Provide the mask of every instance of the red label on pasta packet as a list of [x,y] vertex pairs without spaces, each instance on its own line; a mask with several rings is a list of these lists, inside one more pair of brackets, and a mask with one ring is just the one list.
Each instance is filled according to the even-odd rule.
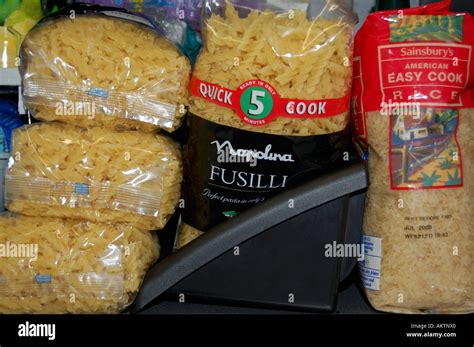
[[242,120],[246,123],[255,126],[260,126],[268,124],[277,117],[294,118],[326,118],[335,116],[348,111],[350,94],[340,98],[317,100],[306,100],[282,98],[271,84],[265,81],[259,80],[252,80],[244,82],[235,90],[226,88],[219,85],[200,80],[193,76],[190,83],[190,90],[191,94],[223,107],[233,109]]

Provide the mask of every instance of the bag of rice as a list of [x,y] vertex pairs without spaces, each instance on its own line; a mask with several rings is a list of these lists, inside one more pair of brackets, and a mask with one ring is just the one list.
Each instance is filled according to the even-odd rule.
[[44,19],[29,32],[21,46],[21,69],[24,103],[35,118],[48,121],[57,120],[81,126],[104,126],[121,129],[136,129],[151,131],[161,128],[171,131],[177,128],[186,112],[188,83],[191,67],[187,58],[169,41],[157,33],[156,29],[143,17],[115,8],[104,8],[94,5],[78,4],[57,12]]
[[353,123],[355,134],[363,146],[368,146],[370,180],[364,225],[365,260],[360,263],[361,278],[369,299],[375,308],[382,311],[410,313],[457,313],[474,311],[474,228],[471,210],[473,196],[474,114],[474,65],[471,60],[474,41],[474,18],[468,13],[449,13],[449,1],[398,11],[387,11],[370,14],[355,39],[353,113]]
[[123,222],[130,223],[142,229],[159,229],[163,227],[174,212],[179,199],[182,176],[181,156],[179,147],[165,136],[127,131],[119,132],[98,127],[86,129],[56,122],[51,123],[40,123],[16,129],[13,136],[13,146],[5,182],[5,202],[8,210],[32,216],[43,216],[89,220],[95,222]]
[[270,8],[259,10],[222,1],[205,1],[205,17],[203,25],[204,46],[197,60],[190,84],[190,101],[189,134],[184,156],[185,177],[183,190],[185,206],[182,217],[185,227],[178,239],[188,241],[217,224],[266,199],[277,192],[301,182],[331,168],[340,157],[347,143],[347,131],[352,73],[352,28],[355,18],[333,3],[325,3],[320,12],[311,17],[309,2],[287,1],[288,8]]
[[146,271],[158,258],[160,248],[156,234],[146,231],[141,231],[128,224],[97,224],[63,219],[30,217],[3,213],[0,217],[0,313],[118,313],[127,307],[133,300],[138,291]]

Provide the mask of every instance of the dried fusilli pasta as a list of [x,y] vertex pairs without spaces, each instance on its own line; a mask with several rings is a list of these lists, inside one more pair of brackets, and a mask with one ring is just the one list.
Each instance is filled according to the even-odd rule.
[[135,22],[97,14],[79,15],[72,20],[68,17],[49,19],[41,23],[28,34],[22,45],[21,53],[24,100],[29,110],[36,118],[49,121],[57,120],[82,126],[104,126],[122,129],[137,129],[150,131],[161,128],[171,131],[178,127],[185,112],[189,76],[191,68],[188,59],[165,39],[161,37],[151,28]]
[[138,291],[146,271],[157,259],[159,254],[159,244],[155,234],[147,231],[141,231],[130,225],[83,222],[63,219],[30,217],[10,214],[2,214],[0,220],[0,313],[118,313],[131,303]]
[[175,248],[178,249],[186,245],[200,236],[205,232],[203,232],[185,223],[181,223],[178,230],[176,243]]
[[36,124],[17,129],[13,137],[13,154],[6,177],[6,189],[5,202],[10,211],[35,216],[45,216],[84,219],[96,222],[124,222],[131,223],[143,229],[161,229],[173,213],[179,198],[182,175],[181,153],[178,146],[165,136],[129,131],[119,132],[98,127],[86,129],[54,122]]
[[[206,20],[203,32],[205,38],[204,46],[198,58],[193,75],[199,79],[235,90],[242,83],[249,80],[263,80],[270,83],[282,97],[300,99],[325,99],[342,97],[350,92],[352,73],[352,26],[347,22],[319,17],[308,19],[305,11],[295,10],[285,13],[250,11],[247,17],[240,17],[238,11],[228,2],[224,17],[214,13]],[[283,135],[294,135],[301,136],[325,134],[343,130],[350,120],[347,112],[331,118],[299,119],[279,117],[266,125],[257,127],[244,123],[233,110],[222,107],[195,96],[190,97],[190,111],[201,117],[217,123],[251,131]]]

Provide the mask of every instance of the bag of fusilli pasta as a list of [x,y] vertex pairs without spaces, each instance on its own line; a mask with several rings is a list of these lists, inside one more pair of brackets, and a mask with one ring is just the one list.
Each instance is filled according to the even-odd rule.
[[287,1],[285,8],[265,7],[264,2],[256,2],[264,8],[254,9],[227,1],[205,1],[203,29],[204,44],[196,63],[194,73],[190,83],[190,101],[189,134],[184,156],[185,173],[183,222],[185,227],[177,240],[188,241],[200,233],[281,191],[329,169],[339,160],[347,142],[347,131],[352,73],[352,32],[354,17],[333,2],[319,1]]
[[113,224],[84,222],[64,219],[30,217],[3,213],[0,217],[0,313],[118,313],[130,304],[138,291],[146,271],[158,258],[160,249],[156,234],[146,231],[139,230],[129,224]]
[[104,126],[119,129],[138,129],[151,132],[160,128],[171,131],[177,128],[186,112],[188,83],[191,68],[188,59],[144,17],[129,13],[122,9],[83,4],[77,4],[55,13],[39,22],[28,34],[22,44],[20,52],[24,103],[35,118],[48,121],[57,120],[82,126]]
[[179,146],[165,136],[148,133],[140,133],[138,137],[135,131],[116,131],[98,127],[86,129],[57,122],[35,124],[14,130],[11,158],[5,180],[5,203],[8,210],[32,216],[44,216],[83,219],[95,222],[123,222],[130,223],[140,228],[149,230],[162,228],[174,212],[179,199],[182,176],[181,154]]

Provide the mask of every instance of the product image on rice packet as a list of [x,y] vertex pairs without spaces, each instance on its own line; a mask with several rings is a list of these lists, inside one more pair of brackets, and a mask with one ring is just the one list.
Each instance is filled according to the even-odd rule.
[[119,313],[132,302],[139,289],[144,276],[149,267],[158,259],[160,247],[155,233],[139,230],[130,225],[86,222],[54,218],[28,217],[7,213],[0,216],[0,313],[7,314],[48,313]]
[[5,181],[5,203],[8,210],[26,215],[81,219],[97,222],[126,222],[146,230],[162,229],[174,212],[179,199],[182,176],[181,152],[178,145],[165,136],[148,133],[138,133],[134,131],[118,131],[102,128],[85,129],[57,122],[51,123],[38,123],[15,130],[13,137],[13,148]]
[[[191,67],[187,57],[165,38],[143,16],[128,14],[125,10],[105,8],[94,5],[78,4],[57,12],[44,19],[29,32],[20,49],[24,104],[35,118],[48,121],[56,120],[81,126],[103,126],[116,129],[140,130],[150,132],[161,128],[171,132],[179,126],[186,112],[188,85]],[[74,18],[69,18],[72,10],[75,14]]]
[[474,64],[470,61],[474,43],[474,18],[470,13],[450,13],[450,1],[444,1],[420,7],[403,10],[403,17],[396,11],[384,11],[370,14],[355,38],[354,77],[352,123],[355,137],[368,160],[368,167],[370,179],[363,226],[365,257],[359,264],[361,280],[368,298],[374,308],[381,311],[403,313],[474,313],[474,221],[472,217],[474,161],[474,144],[472,135],[474,130]]

